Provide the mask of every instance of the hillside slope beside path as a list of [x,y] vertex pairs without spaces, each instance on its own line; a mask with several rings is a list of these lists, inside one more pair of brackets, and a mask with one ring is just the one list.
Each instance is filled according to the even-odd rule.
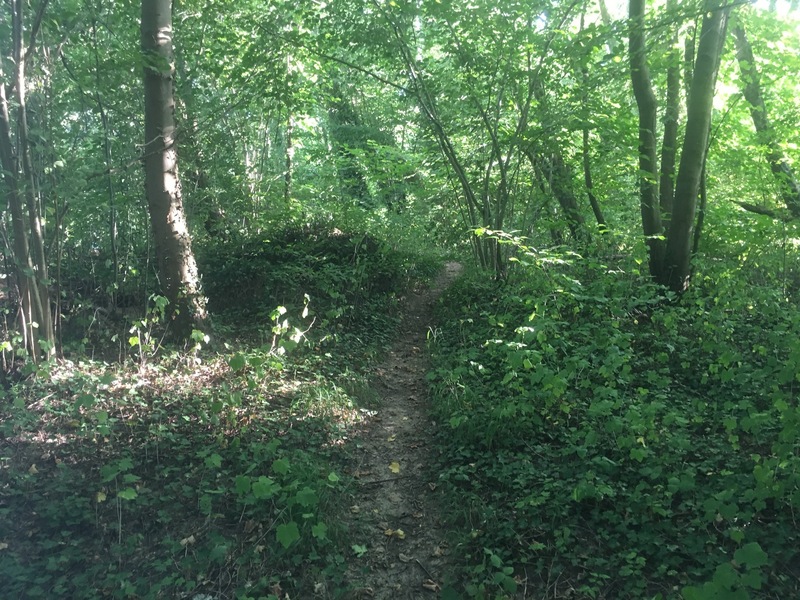
[[429,472],[429,461],[433,446],[433,427],[428,415],[426,373],[429,366],[424,348],[432,319],[434,302],[462,271],[460,263],[447,263],[430,287],[412,294],[407,301],[397,338],[384,362],[376,371],[376,386],[382,400],[365,424],[356,441],[357,449],[352,471],[355,483],[351,491],[349,519],[350,547],[342,549],[348,559],[347,578],[352,588],[351,598],[372,598],[382,600],[412,600],[437,598],[447,557],[445,537],[440,525],[434,496],[436,488],[435,479]]

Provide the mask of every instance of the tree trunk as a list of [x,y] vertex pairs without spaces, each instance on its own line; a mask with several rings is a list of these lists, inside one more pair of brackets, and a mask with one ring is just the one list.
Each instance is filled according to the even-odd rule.
[[736,55],[741,74],[741,82],[743,95],[750,105],[750,112],[757,133],[765,149],[766,157],[772,172],[778,184],[783,201],[794,217],[800,217],[800,187],[792,169],[777,140],[768,118],[767,110],[760,86],[760,75],[756,66],[752,49],[742,25],[738,24],[733,30],[735,39]]
[[584,126],[583,131],[583,144],[582,148],[584,180],[589,201],[597,223],[601,231],[605,231],[608,227],[602,210],[593,190],[593,183],[589,150],[589,131],[588,127]]
[[705,219],[707,204],[706,170],[704,165],[703,170],[701,175],[699,195],[699,202],[700,202],[697,213],[697,218],[694,233],[692,249],[692,256],[696,255],[699,250],[700,241]]
[[95,83],[94,98],[101,121],[103,133],[103,147],[106,171],[106,180],[109,206],[108,211],[108,222],[111,254],[114,272],[114,283],[111,298],[112,305],[116,307],[119,272],[118,231],[116,204],[116,194],[114,181],[111,138],[111,134],[108,116],[100,91],[102,88],[100,52],[99,53],[97,34],[98,24],[95,18],[92,23],[92,45],[95,67]]
[[[19,327],[27,351],[35,361],[42,356],[48,357],[55,353],[55,337],[50,302],[49,284],[40,213],[37,200],[35,176],[30,153],[26,105],[27,82],[25,77],[26,53],[32,50],[47,2],[41,4],[31,27],[29,47],[25,49],[23,38],[23,4],[21,0],[13,0],[9,4],[11,14],[14,73],[13,83],[7,87],[14,90],[16,103],[16,121],[13,127],[7,98],[4,72],[0,63],[0,162],[7,187],[9,210],[12,222],[15,274],[20,298]],[[12,137],[12,131],[16,131],[16,145]],[[15,157],[15,145],[20,154]]]
[[[589,71],[584,65],[581,69],[583,89],[581,100],[581,107],[584,114],[584,123],[582,129],[582,161],[584,181],[589,201],[600,231],[605,231],[607,228],[605,218],[599,203],[594,193],[591,166],[590,149],[589,142],[590,132],[588,119],[589,79]],[[610,20],[603,0],[600,0],[601,14],[603,14],[603,21]],[[580,29],[582,33],[585,25],[585,12],[586,6],[581,14],[580,21]]]
[[584,219],[580,212],[577,199],[573,190],[571,173],[560,152],[555,152],[543,160],[550,189],[561,207],[573,240],[579,241],[584,238]]
[[660,212],[658,188],[656,128],[657,124],[657,104],[651,83],[647,61],[644,18],[645,0],[630,0],[629,9],[630,22],[629,39],[630,66],[633,89],[639,112],[639,189],[643,231],[649,254],[649,269],[652,276],[658,279],[662,274],[664,252],[663,229]]
[[287,106],[286,130],[285,135],[286,145],[285,156],[284,189],[284,201],[287,207],[289,206],[292,194],[293,172],[294,166],[293,161],[295,152],[293,136],[294,136],[294,125],[292,108]]
[[658,281],[676,292],[682,292],[687,288],[689,281],[694,222],[710,127],[714,90],[730,7],[721,8],[713,6],[708,9],[703,21],[690,93],[687,104],[687,119],[686,130],[676,184],[673,215],[664,258],[664,265]]
[[11,137],[10,116],[5,90],[5,83],[0,80],[0,159],[7,191],[7,203],[11,216],[12,229],[14,273],[20,302],[18,320],[18,327],[27,351],[35,358],[39,353],[39,345],[31,325],[35,321],[37,308],[34,298],[35,282],[35,273],[29,252],[26,227],[18,179],[17,162],[13,153],[14,146]]
[[[677,151],[678,121],[680,109],[680,55],[677,48],[678,35],[676,26],[670,40],[671,47],[668,53],[667,90],[661,160],[660,183],[660,208],[665,232],[669,233],[674,197],[675,175],[675,167]],[[676,6],[676,0],[668,0],[667,5],[667,11],[673,11]]]
[[175,335],[180,339],[187,339],[193,328],[202,327],[206,316],[205,301],[201,293],[197,268],[191,245],[191,239],[184,212],[178,173],[174,111],[173,79],[174,73],[172,38],[172,0],[142,0],[141,25],[141,44],[144,62],[145,128],[144,159],[146,192],[150,217],[152,225],[162,291],[170,303]]

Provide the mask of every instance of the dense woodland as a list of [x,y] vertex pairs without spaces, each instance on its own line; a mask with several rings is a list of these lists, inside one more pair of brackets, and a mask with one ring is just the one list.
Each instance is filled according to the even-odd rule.
[[800,597],[800,175],[800,8],[797,1],[657,0],[387,0],[4,0],[0,5],[0,126],[2,295],[0,447],[0,595],[9,598],[354,598],[343,565],[369,559],[370,541],[346,530],[350,427],[381,400],[371,375],[394,338],[403,299],[452,259],[466,269],[438,303],[428,336],[430,407],[437,449],[428,466],[449,536],[449,573],[426,598],[728,599]]

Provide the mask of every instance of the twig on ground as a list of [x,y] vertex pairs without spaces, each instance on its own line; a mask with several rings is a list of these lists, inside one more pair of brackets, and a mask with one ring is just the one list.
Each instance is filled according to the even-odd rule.
[[426,574],[430,580],[435,582],[436,580],[435,579],[428,569],[423,565],[419,559],[415,558],[415,561]]

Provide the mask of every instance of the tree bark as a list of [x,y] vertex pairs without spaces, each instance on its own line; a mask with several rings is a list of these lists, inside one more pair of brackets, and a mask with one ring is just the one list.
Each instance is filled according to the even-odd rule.
[[[18,326],[27,351],[34,360],[55,354],[55,337],[50,302],[49,283],[40,212],[37,200],[36,181],[29,146],[26,101],[27,84],[25,76],[26,57],[32,52],[47,2],[40,5],[31,28],[29,46],[25,48],[23,38],[23,4],[21,0],[12,0],[9,4],[11,13],[14,77],[7,89],[15,91],[16,117],[13,127],[6,90],[4,71],[0,63],[0,162],[7,188],[9,210],[12,222],[15,273],[20,299]],[[12,131],[16,131],[16,145],[12,137]],[[19,152],[15,156],[15,146]]]
[[689,284],[692,242],[697,203],[710,129],[714,90],[727,23],[731,8],[711,6],[704,17],[697,51],[697,55],[687,107],[687,123],[676,184],[673,216],[667,242],[663,268],[657,280],[677,292],[683,292]]
[[108,211],[108,218],[110,246],[114,272],[114,286],[111,295],[112,305],[116,306],[117,292],[119,273],[118,232],[116,202],[116,194],[114,182],[111,137],[108,115],[100,91],[102,87],[101,72],[102,74],[99,52],[97,35],[98,23],[94,19],[92,25],[92,45],[95,67],[95,88],[93,96],[101,119],[103,134],[103,147],[106,170],[106,180],[109,206]]
[[765,149],[766,158],[780,190],[781,196],[786,206],[794,217],[800,217],[800,185],[776,138],[774,130],[769,121],[767,110],[760,86],[760,74],[755,64],[753,52],[744,28],[740,23],[733,30],[735,41],[736,55],[740,70],[742,91],[745,98],[750,105],[750,112],[757,133]]
[[288,208],[291,203],[295,149],[294,146],[294,127],[293,112],[291,107],[287,106],[286,130],[285,135],[286,145],[285,154],[284,191],[284,202]]
[[[599,203],[594,193],[589,141],[590,133],[588,114],[589,110],[588,104],[589,94],[589,74],[587,66],[582,66],[581,70],[582,80],[582,89],[581,104],[584,122],[582,129],[582,161],[584,180],[588,199],[599,228],[601,232],[607,229],[606,221]],[[603,0],[599,0],[603,22],[610,19]],[[585,6],[580,18],[580,31],[584,32],[586,7]]]
[[629,47],[631,78],[633,89],[639,112],[639,192],[643,231],[648,249],[650,274],[657,279],[661,277],[664,253],[663,230],[659,203],[656,131],[657,123],[657,105],[650,78],[647,60],[644,17],[645,9],[645,0],[629,0]]
[[169,302],[176,338],[187,339],[193,329],[202,327],[206,317],[205,300],[201,292],[197,267],[191,246],[191,239],[184,212],[178,170],[173,92],[174,66],[172,39],[172,0],[142,0],[141,25],[141,45],[144,61],[145,129],[144,159],[146,192],[155,245],[162,290]]
[[[671,46],[668,55],[667,89],[661,158],[660,181],[659,190],[661,215],[665,232],[669,232],[674,199],[675,175],[675,168],[677,151],[678,123],[680,108],[680,55],[677,48],[678,37],[677,25],[670,39]],[[676,0],[668,0],[667,5],[667,11],[673,11],[676,6]]]
[[586,188],[589,201],[597,223],[601,231],[607,230],[607,224],[601,207],[593,191],[593,180],[591,170],[591,165],[589,149],[589,131],[588,127],[584,126],[583,131],[583,143],[582,147],[583,163],[584,181]]
[[584,238],[583,232],[585,221],[580,212],[577,199],[573,190],[571,173],[560,152],[555,152],[543,160],[543,166],[546,171],[549,187],[561,207],[573,240],[579,241]]

